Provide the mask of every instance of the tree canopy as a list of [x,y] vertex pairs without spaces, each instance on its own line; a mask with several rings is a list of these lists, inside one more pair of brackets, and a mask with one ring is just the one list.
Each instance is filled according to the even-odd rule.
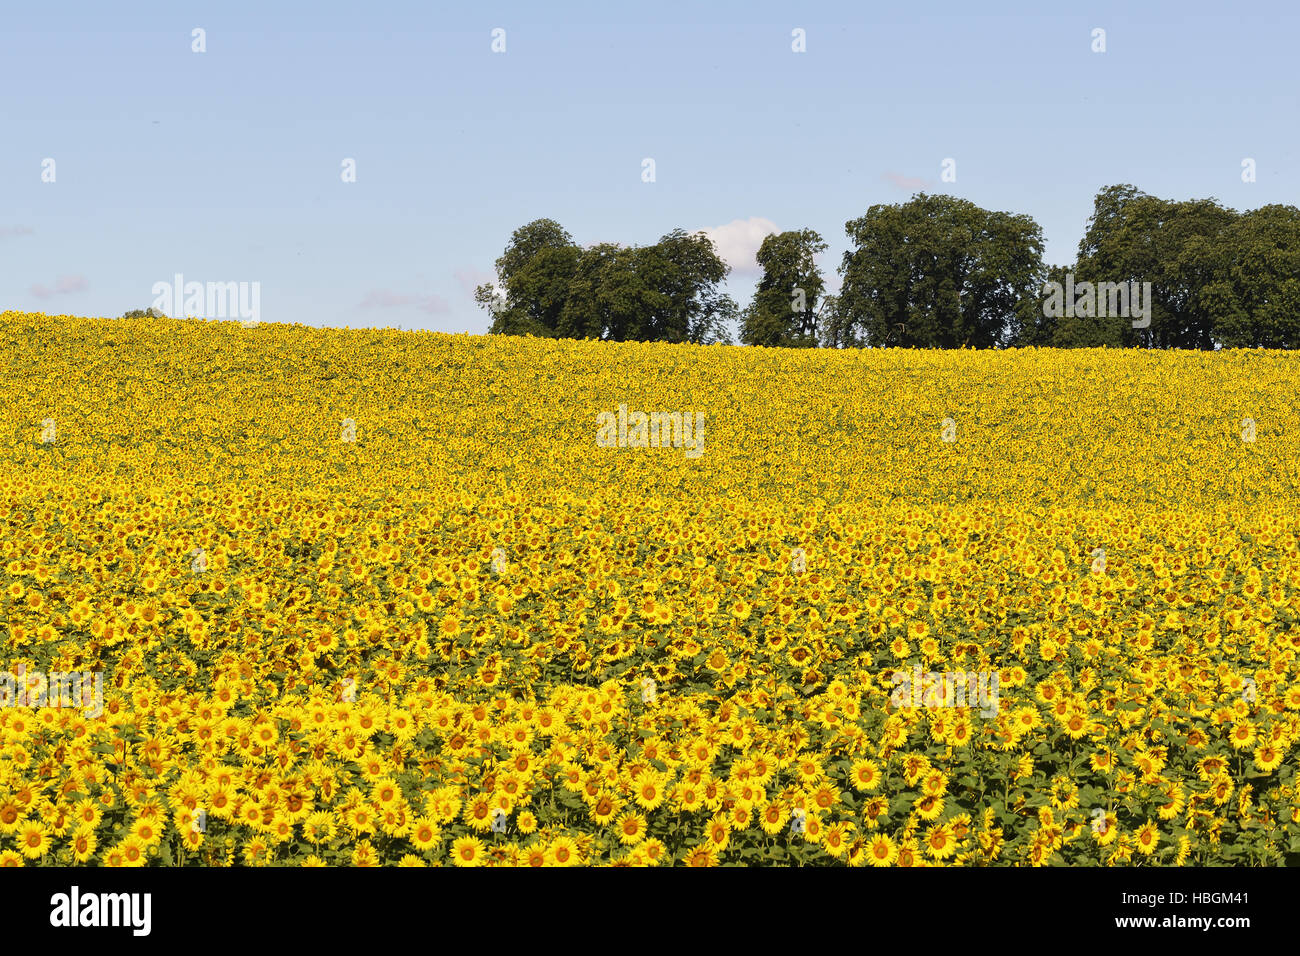
[[744,344],[774,347],[803,347],[816,345],[818,336],[816,303],[823,296],[824,280],[814,257],[828,247],[820,235],[810,228],[767,235],[760,246],[756,258],[763,272],[752,302],[743,313],[741,340]]
[[735,302],[718,288],[729,270],[706,235],[675,229],[650,246],[630,247],[604,242],[583,249],[553,220],[541,218],[515,231],[505,252],[496,262],[498,284],[505,294],[499,298],[491,283],[478,286],[474,298],[495,315],[490,332],[570,338],[596,338],[614,341],[659,341],[704,344],[726,340],[728,323],[738,312]]
[[840,263],[841,289],[830,296],[816,258],[828,245],[813,228],[794,229],[765,236],[755,256],[761,272],[752,300],[742,312],[721,287],[730,271],[705,233],[674,229],[653,245],[637,247],[607,242],[581,248],[556,221],[540,218],[516,230],[496,266],[498,282],[479,286],[474,298],[493,313],[490,332],[617,341],[726,342],[731,322],[738,320],[743,344],[772,347],[1129,347],[1207,349],[1226,347],[1300,348],[1300,208],[1274,204],[1240,214],[1212,199],[1164,200],[1122,183],[1100,189],[1073,264],[1045,265],[1042,230],[1030,216],[986,209],[959,197],[919,193],[907,202],[874,205],[844,226],[851,245]]
[[966,200],[949,196],[931,196],[921,193],[906,204],[872,206],[863,217],[846,223],[846,231],[856,247],[845,253],[840,270],[844,281],[836,302],[837,332],[848,343],[877,346],[962,347],[987,348],[1007,344],[1018,324],[1029,321],[1040,304],[1038,292],[1044,276],[1041,229],[1030,217],[985,210]]

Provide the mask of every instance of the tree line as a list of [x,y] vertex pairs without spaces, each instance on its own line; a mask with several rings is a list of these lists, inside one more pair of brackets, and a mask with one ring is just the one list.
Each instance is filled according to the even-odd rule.
[[[840,262],[841,291],[829,296],[815,257],[828,246],[812,228],[767,235],[756,254],[760,275],[751,303],[743,309],[719,288],[729,272],[707,235],[676,229],[649,247],[602,243],[583,248],[554,220],[539,219],[516,230],[496,264],[497,283],[478,286],[475,300],[492,313],[491,333],[618,341],[729,342],[733,323],[745,345],[775,347],[1143,347],[1199,349],[1255,347],[1286,349],[1300,347],[1300,208],[1275,204],[1240,213],[1211,200],[1160,200],[1128,184],[1101,189],[1073,264],[1045,265],[1041,227],[1028,215],[989,211],[956,196],[918,194],[905,203],[875,205],[845,227],[852,246]],[[1116,289],[1149,292],[1140,321],[1115,314]]]

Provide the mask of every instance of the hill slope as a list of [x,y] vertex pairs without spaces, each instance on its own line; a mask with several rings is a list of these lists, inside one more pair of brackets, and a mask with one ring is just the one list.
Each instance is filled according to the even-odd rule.
[[[0,625],[14,675],[40,670],[96,675],[103,698],[0,707],[0,861],[109,864],[735,862],[1040,864],[1294,862],[1300,827],[1292,754],[1300,732],[1300,520],[1295,513],[1298,355],[1277,353],[831,352],[602,344],[153,320],[104,320],[0,314]],[[635,411],[704,414],[703,444],[683,447],[599,447],[598,415]]]

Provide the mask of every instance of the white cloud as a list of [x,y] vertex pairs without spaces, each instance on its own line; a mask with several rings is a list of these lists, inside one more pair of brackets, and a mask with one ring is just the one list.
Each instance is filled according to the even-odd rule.
[[781,231],[772,221],[762,217],[752,217],[746,220],[737,219],[723,226],[705,228],[701,230],[712,240],[719,255],[732,269],[733,274],[757,275],[761,271],[757,263],[756,256],[763,239],[767,236]]

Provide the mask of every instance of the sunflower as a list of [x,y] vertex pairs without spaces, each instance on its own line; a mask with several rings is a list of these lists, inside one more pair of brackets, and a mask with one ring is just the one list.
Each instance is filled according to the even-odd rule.
[[826,828],[823,837],[822,844],[828,854],[837,859],[843,856],[849,849],[852,832],[852,823],[845,821],[839,821]]
[[523,852],[520,865],[530,867],[544,867],[548,865],[548,855],[545,847],[539,846],[534,846],[525,849]]
[[356,867],[374,867],[379,865],[379,859],[375,849],[369,840],[362,839],[358,842],[351,855],[351,866]]
[[73,852],[74,861],[79,864],[85,864],[93,855],[97,846],[97,836],[89,830],[79,830],[74,833],[69,845]]
[[1089,722],[1084,711],[1072,708],[1066,716],[1063,722],[1063,728],[1066,734],[1073,740],[1082,739],[1089,731]]
[[1090,765],[1095,772],[1108,774],[1115,768],[1115,755],[1105,748],[1100,748],[1091,754],[1089,759]]
[[1254,750],[1254,762],[1256,767],[1265,773],[1269,773],[1276,769],[1282,763],[1285,753],[1282,749],[1271,744],[1264,744]]
[[917,842],[908,835],[898,843],[898,855],[896,859],[896,866],[923,866],[927,863],[917,855]]
[[647,829],[647,820],[643,815],[632,812],[627,812],[618,820],[617,827],[620,842],[626,845],[635,845],[644,839]]
[[964,747],[971,741],[973,734],[973,727],[969,720],[963,719],[958,719],[954,724],[951,731],[947,737],[947,741],[951,746],[958,747]]
[[395,806],[401,801],[402,797],[400,788],[396,782],[389,778],[382,778],[373,784],[371,790],[371,800],[378,805],[381,811]]
[[820,811],[827,811],[839,801],[841,795],[839,790],[831,784],[824,783],[810,794],[810,804]]
[[867,861],[871,866],[882,867],[889,866],[895,863],[899,855],[899,849],[891,838],[884,834],[878,834],[869,841],[866,848]]
[[874,797],[864,802],[861,811],[863,821],[868,828],[873,829],[880,825],[880,820],[888,813],[889,801],[883,797]]
[[463,811],[463,819],[471,828],[479,832],[485,832],[490,830],[492,825],[494,808],[491,796],[486,794],[480,794],[466,804]]
[[935,770],[926,774],[921,781],[922,793],[928,796],[941,796],[946,793],[949,781],[947,775],[940,771]]
[[191,827],[188,827],[181,831],[182,840],[188,849],[192,851],[197,850],[204,843],[205,839],[204,833]]
[[261,829],[264,808],[253,799],[247,798],[241,804],[238,813],[238,817],[243,824],[255,829]]
[[1134,836],[1135,846],[1138,852],[1148,856],[1154,852],[1159,842],[1160,836],[1158,828],[1152,821],[1147,820],[1138,830]]
[[612,794],[602,790],[591,804],[589,813],[593,821],[598,825],[603,827],[611,822],[621,809],[620,804]]
[[674,790],[674,801],[681,811],[687,813],[692,813],[704,803],[704,792],[697,786],[687,783],[678,785]]
[[151,819],[145,818],[140,818],[130,827],[130,832],[147,846],[157,845],[161,841],[162,835],[162,827]]
[[481,865],[484,858],[484,844],[476,837],[462,837],[456,839],[453,843],[451,856],[455,865],[462,867],[472,867]]
[[776,835],[785,829],[789,816],[787,809],[782,805],[776,802],[770,802],[760,810],[758,818],[761,829],[768,835]]
[[913,804],[915,812],[920,819],[928,822],[935,820],[942,814],[945,806],[945,797],[928,795],[917,799]]
[[1230,799],[1236,788],[1230,776],[1226,773],[1221,773],[1211,781],[1209,794],[1216,805],[1221,806]]
[[1050,861],[1052,849],[1051,842],[1043,838],[1041,834],[1037,834],[1028,847],[1027,860],[1030,866],[1039,867],[1047,865]]
[[552,865],[564,867],[575,865],[579,862],[579,858],[577,844],[567,836],[561,836],[554,839],[546,851]]
[[667,848],[659,839],[651,838],[646,840],[637,847],[637,851],[645,860],[648,866],[656,866],[667,858]]
[[334,837],[337,831],[333,816],[326,812],[318,811],[310,814],[303,823],[303,836],[311,843],[315,845],[330,842]]
[[931,826],[926,832],[925,841],[925,850],[932,857],[938,860],[946,859],[956,851],[957,843],[954,838],[951,826],[946,823]]
[[17,841],[23,856],[29,859],[37,859],[43,856],[48,852],[50,845],[50,838],[46,829],[41,823],[34,821],[24,821],[18,829]]
[[730,841],[730,822],[725,815],[714,815],[706,826],[705,834],[708,843],[716,855],[726,848]]
[[717,865],[716,851],[710,842],[700,846],[695,847],[688,852],[683,862],[689,867],[712,867]]
[[1234,748],[1239,750],[1247,748],[1256,740],[1256,732],[1253,724],[1248,720],[1244,720],[1233,725],[1229,734],[1229,741]]
[[123,865],[131,867],[143,867],[147,863],[149,846],[139,837],[134,834],[128,834],[119,845],[124,861]]
[[1162,790],[1167,802],[1158,807],[1158,815],[1161,820],[1171,820],[1178,816],[1185,804],[1186,797],[1183,786],[1177,783],[1171,783]]
[[440,828],[435,821],[427,817],[423,817],[416,820],[410,830],[410,840],[418,850],[424,851],[429,849],[439,841],[441,834]]
[[1227,766],[1227,761],[1225,757],[1217,755],[1210,755],[1197,762],[1197,772],[1202,781],[1209,783],[1215,780],[1224,770]]
[[647,773],[637,782],[635,794],[635,802],[644,810],[651,811],[659,807],[664,801],[666,797],[665,789],[662,781],[658,774]]

